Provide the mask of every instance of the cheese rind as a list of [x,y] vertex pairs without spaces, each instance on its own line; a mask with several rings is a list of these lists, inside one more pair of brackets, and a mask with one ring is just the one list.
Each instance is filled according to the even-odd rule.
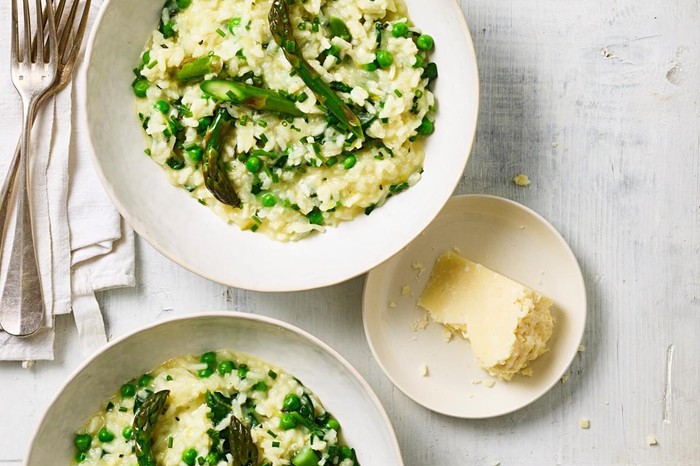
[[479,366],[494,375],[508,381],[516,374],[527,368],[529,363],[548,350],[546,344],[553,332],[553,321],[550,310],[553,303],[550,299],[533,290],[452,252],[447,252],[439,257],[434,267],[428,284],[418,301],[418,305],[426,309],[434,321],[460,333],[470,341],[472,350]]

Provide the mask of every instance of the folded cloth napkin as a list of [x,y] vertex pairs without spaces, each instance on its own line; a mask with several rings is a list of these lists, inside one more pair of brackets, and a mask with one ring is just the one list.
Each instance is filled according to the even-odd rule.
[[[43,108],[38,116],[32,133],[31,178],[32,217],[36,234],[35,240],[46,310],[43,326],[35,335],[25,338],[13,337],[0,330],[0,360],[52,360],[54,343],[54,316],[73,312],[83,350],[88,353],[98,348],[106,342],[105,328],[95,292],[117,287],[134,286],[134,236],[104,192],[90,160],[87,130],[82,125],[82,69],[77,69],[72,82]],[[0,24],[8,25],[0,30],[0,75],[0,103],[0,108],[7,109],[0,113],[0,140],[7,141],[0,155],[0,176],[5,176],[21,129],[21,104],[10,78],[10,2],[1,2],[0,7]],[[2,256],[0,284],[4,283],[8,248],[11,243],[8,237]],[[89,25],[93,22],[101,2],[93,0]]]

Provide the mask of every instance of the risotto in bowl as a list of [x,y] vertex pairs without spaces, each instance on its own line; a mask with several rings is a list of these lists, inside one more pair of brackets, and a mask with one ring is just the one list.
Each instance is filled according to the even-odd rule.
[[391,256],[425,228],[447,200],[461,176],[473,140],[478,104],[477,72],[471,40],[459,7],[454,0],[427,2],[415,0],[254,0],[168,0],[165,5],[145,4],[136,0],[106,1],[90,38],[85,73],[86,119],[98,171],[110,196],[132,227],[168,257],[203,276],[232,286],[267,291],[290,291],[330,285],[361,274]]
[[51,464],[107,466],[151,465],[156,466],[206,465],[211,466],[298,466],[380,464],[403,465],[391,425],[370,387],[343,358],[317,339],[289,325],[269,318],[237,313],[214,313],[168,320],[137,331],[112,343],[77,370],[51,404],[34,437],[26,464],[32,466]]

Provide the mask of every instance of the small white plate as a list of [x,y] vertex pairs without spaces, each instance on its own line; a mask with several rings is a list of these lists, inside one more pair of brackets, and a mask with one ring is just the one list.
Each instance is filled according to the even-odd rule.
[[[559,381],[576,355],[584,331],[586,315],[586,295],[584,281],[576,258],[563,238],[546,220],[531,210],[515,202],[493,196],[465,195],[453,197],[430,226],[401,252],[369,273],[364,289],[363,314],[365,333],[374,356],[390,380],[404,393],[418,403],[433,411],[461,418],[484,418],[502,415],[523,407],[540,397]],[[550,350],[530,365],[534,373],[531,377],[517,376],[509,382],[494,379],[477,366],[466,340],[456,336],[448,343],[442,326],[432,322],[422,330],[420,322],[427,313],[415,304],[426,285],[436,258],[444,252],[453,248],[461,255],[541,292],[554,300],[554,333],[548,345]],[[484,384],[482,380],[497,380],[493,388]],[[421,375],[423,365],[427,366],[427,375]]]

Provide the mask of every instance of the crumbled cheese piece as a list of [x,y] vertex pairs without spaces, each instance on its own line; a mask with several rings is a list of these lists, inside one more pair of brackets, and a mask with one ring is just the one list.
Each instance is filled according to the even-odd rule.
[[585,351],[585,346],[581,344],[578,348],[578,352],[582,352],[581,353]]
[[530,377],[533,375],[533,371],[531,368],[527,367],[520,371],[521,375],[525,376]]
[[421,376],[426,377],[429,375],[428,366],[425,364],[427,363],[422,363],[419,369],[419,372]]
[[390,301],[388,305],[389,307],[389,308],[393,309],[397,307],[396,302],[395,303],[392,299],[392,301]]
[[428,284],[418,301],[418,305],[429,311],[433,320],[462,335],[469,340],[478,365],[494,376],[509,380],[547,350],[546,344],[552,333],[554,323],[549,309],[553,304],[550,299],[481,265],[468,260],[452,252],[447,252],[439,257],[433,270]]
[[458,254],[461,253],[461,249],[457,246],[453,246],[452,249],[454,252]]
[[473,381],[472,379],[472,384],[477,385],[482,383],[482,380],[480,379],[474,379]]
[[409,294],[411,290],[410,287],[411,286],[405,285],[401,287],[401,295],[405,296],[405,295]]
[[413,261],[411,267],[412,265],[412,269],[417,271],[417,279],[421,277],[423,274],[425,270],[425,266],[420,262],[416,261]]
[[561,378],[561,382],[564,383],[568,382],[569,376],[568,374],[564,374]]
[[417,332],[419,330],[424,330],[429,324],[429,317],[427,314],[423,314],[422,318],[417,319],[411,324],[411,328],[413,332]]
[[491,388],[495,386],[496,382],[495,380],[491,379],[485,379],[482,381],[482,385],[487,386],[485,387]]
[[653,435],[647,435],[646,438],[647,445],[651,446],[655,446],[658,445],[658,442],[655,436]]
[[521,173],[516,175],[512,178],[512,181],[518,186],[525,187],[530,185],[531,183],[527,175]]
[[590,420],[587,418],[582,418],[579,422],[579,427],[582,429],[589,429],[590,427]]

